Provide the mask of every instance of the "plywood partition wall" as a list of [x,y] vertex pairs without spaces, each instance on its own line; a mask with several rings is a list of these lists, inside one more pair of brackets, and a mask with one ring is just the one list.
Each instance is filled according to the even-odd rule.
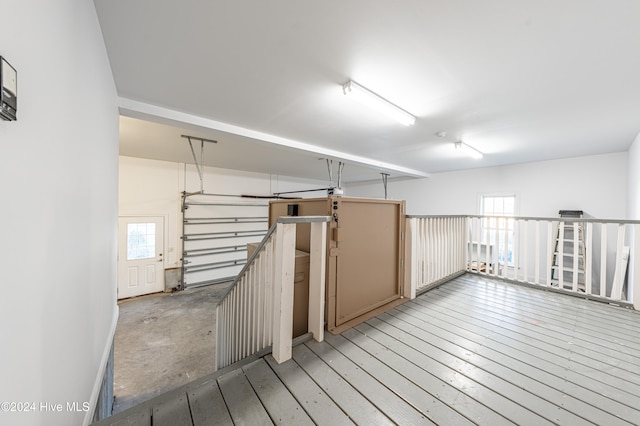
[[[269,220],[270,224],[280,216],[285,216],[296,206],[298,216],[327,215],[332,217],[327,234],[326,315],[328,331],[338,333],[404,301],[404,265],[405,201],[341,197],[333,196],[328,198],[275,201],[270,203]],[[309,251],[309,231],[299,226],[296,249],[304,251]]]

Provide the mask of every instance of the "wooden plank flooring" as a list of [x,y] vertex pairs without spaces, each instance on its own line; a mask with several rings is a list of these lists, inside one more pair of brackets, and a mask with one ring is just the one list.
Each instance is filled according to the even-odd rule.
[[97,423],[101,425],[152,425],[274,424],[285,425],[324,424],[334,426],[346,424],[377,425],[391,424],[410,425],[504,425],[509,424],[532,425],[556,424],[567,425],[640,425],[640,313],[624,308],[515,285],[467,274],[336,336],[328,334],[324,342],[309,341],[294,348],[292,360],[279,365],[269,356],[256,359],[234,370],[217,373]]

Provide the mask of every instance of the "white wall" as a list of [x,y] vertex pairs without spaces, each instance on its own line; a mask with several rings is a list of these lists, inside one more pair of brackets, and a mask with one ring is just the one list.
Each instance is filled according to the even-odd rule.
[[[115,88],[93,3],[85,0],[42,0],[18,1],[0,0],[2,23],[0,27],[0,52],[18,71],[18,122],[0,122],[0,191],[3,201],[0,211],[0,288],[0,402],[29,402],[35,404],[35,412],[22,413],[0,412],[0,424],[23,425],[80,425],[91,413],[67,411],[67,402],[83,404],[92,401],[111,342],[117,316],[115,293],[117,194],[118,117]],[[41,410],[39,403],[62,404],[61,413]]]
[[[632,220],[640,220],[640,134],[638,134],[628,152],[628,218]],[[629,273],[631,282],[638,281],[636,274],[640,273],[640,256],[637,255],[640,248],[640,235],[636,235],[634,243],[631,246]],[[637,284],[632,292],[635,308],[640,310],[640,289]]]
[[[436,174],[429,178],[403,181],[389,181],[388,186],[389,198],[407,200],[408,214],[422,215],[459,214],[479,214],[479,197],[483,194],[494,194],[516,193],[519,206],[518,215],[527,216],[556,217],[559,209],[570,209],[583,210],[587,216],[605,219],[622,219],[626,217],[627,153],[610,154],[478,169]],[[348,194],[354,196],[384,197],[382,182],[370,184],[352,184],[347,186]]]
[[[172,268],[182,266],[180,261],[182,246],[181,238],[181,191],[195,192],[200,190],[200,181],[194,166],[185,164],[120,156],[119,201],[119,216],[165,216],[165,268]],[[326,182],[266,174],[240,171],[219,168],[205,167],[203,187],[206,193],[269,196],[276,192],[322,188],[327,186]],[[326,192],[312,192],[298,195],[320,197],[326,196]],[[234,274],[233,270],[220,270],[218,276],[223,277]],[[252,211],[238,213],[242,216],[256,214]],[[230,198],[222,201],[238,202],[238,199]]]
[[632,220],[640,220],[640,134],[638,134],[628,152],[628,218]]
[[165,242],[164,246],[165,260],[165,268],[179,267],[179,255],[178,251],[180,246],[179,234],[180,230],[180,184],[180,164],[162,161],[148,160],[119,156],[119,216],[165,216]]
[[[406,199],[408,214],[420,215],[480,214],[480,196],[484,194],[517,194],[517,216],[557,217],[559,209],[583,210],[586,217],[605,219],[627,219],[627,179],[628,153],[609,154],[548,161],[436,174],[426,179],[389,182],[388,188],[389,198]],[[365,196],[384,196],[382,183],[370,185],[349,185],[347,189],[350,195]],[[615,232],[610,234],[609,248],[610,256],[607,266],[609,287],[613,279],[615,260]],[[599,278],[600,258],[594,260],[594,279]],[[594,240],[595,247],[599,247],[599,233]],[[529,255],[533,256],[534,251],[530,248]],[[529,264],[533,264],[533,259],[529,259]],[[542,277],[546,271],[541,270]],[[530,267],[530,274],[534,273]]]

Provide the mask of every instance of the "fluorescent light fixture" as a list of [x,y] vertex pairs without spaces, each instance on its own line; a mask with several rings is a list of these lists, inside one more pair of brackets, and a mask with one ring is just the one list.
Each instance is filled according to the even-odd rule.
[[412,115],[397,106],[353,81],[350,81],[343,85],[343,93],[352,97],[356,100],[369,107],[391,118],[396,120],[405,126],[409,126],[415,123],[416,118]]
[[460,151],[469,156],[470,156],[475,159],[479,159],[483,158],[483,154],[481,152],[474,148],[461,141],[456,141],[458,142],[454,142],[455,149]]

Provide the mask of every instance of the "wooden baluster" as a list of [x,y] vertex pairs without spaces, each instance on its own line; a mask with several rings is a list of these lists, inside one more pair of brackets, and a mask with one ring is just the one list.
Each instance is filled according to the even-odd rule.
[[635,309],[640,311],[640,225],[634,223],[633,228],[633,252],[630,258],[633,262],[632,275],[632,279],[629,280],[629,291],[632,296],[632,301]]
[[319,342],[324,341],[324,313],[325,291],[326,251],[326,242],[327,224],[324,222],[311,223],[310,238],[310,244],[311,248],[310,257],[309,286],[309,301],[308,324],[308,331],[312,333],[315,340]]
[[553,223],[555,223],[551,221],[547,221],[547,254],[546,283],[547,286],[551,286],[551,282],[553,263],[553,254],[555,243],[553,239],[552,233]]
[[580,242],[579,233],[579,227],[580,225],[577,221],[573,223],[573,259],[572,272],[573,276],[572,283],[572,290],[577,293],[578,290],[579,266],[579,240]]
[[586,225],[584,241],[585,247],[585,253],[586,259],[584,259],[585,271],[585,290],[586,294],[591,295],[592,293],[592,265],[593,247],[592,240],[593,224],[591,222],[584,224]]
[[523,263],[523,270],[522,281],[529,282],[528,268],[529,258],[529,220],[524,220],[522,225],[523,233],[523,257],[522,255]]
[[606,297],[606,292],[607,282],[606,278],[607,262],[607,224],[602,222],[601,229],[601,262],[600,266],[601,270],[600,281],[600,297]]
[[615,256],[615,271],[611,294],[610,297],[615,300],[622,300],[622,286],[624,278],[624,272],[622,268],[623,260],[623,252],[625,233],[625,224],[618,224],[618,235]]

